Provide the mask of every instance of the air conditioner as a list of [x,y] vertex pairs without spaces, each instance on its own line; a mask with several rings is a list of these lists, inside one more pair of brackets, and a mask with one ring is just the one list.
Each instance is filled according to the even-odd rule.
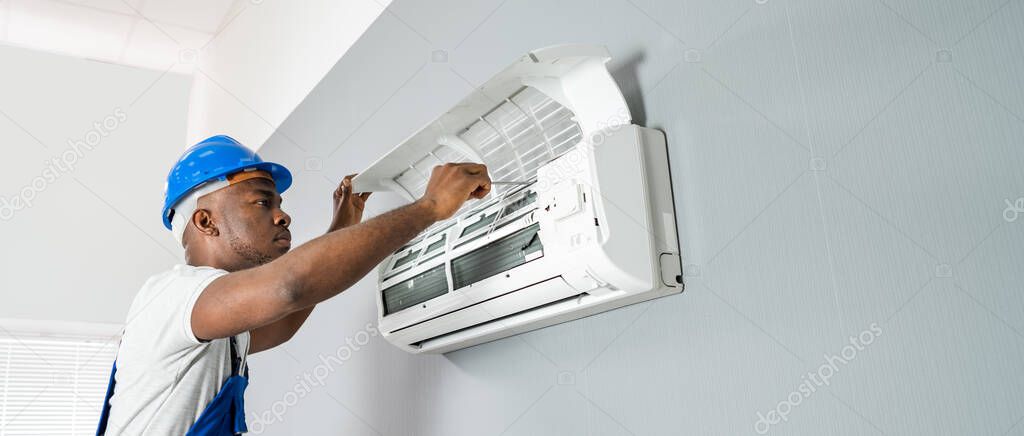
[[604,46],[564,45],[532,51],[469,94],[462,101],[365,169],[353,181],[354,191],[392,191],[412,201],[423,193],[433,167],[446,162],[467,161],[486,163],[493,180],[516,181],[513,185],[495,185],[488,199],[468,202],[452,219],[436,223],[384,261],[379,268],[378,316],[380,333],[389,341],[408,352],[447,352],[681,291],[683,286],[665,138],[663,132],[633,125],[625,100],[605,65],[610,57]]

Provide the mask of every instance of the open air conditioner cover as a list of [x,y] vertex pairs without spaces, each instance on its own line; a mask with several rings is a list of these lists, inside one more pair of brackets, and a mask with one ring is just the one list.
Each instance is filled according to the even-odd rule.
[[625,100],[605,66],[610,57],[606,49],[598,46],[564,45],[534,51],[524,56],[471,93],[449,111],[411,136],[358,175],[353,182],[355,192],[394,191],[410,200],[420,197],[433,166],[449,162],[476,162],[488,165],[493,180],[527,180],[534,177],[539,166],[563,154],[586,137],[612,126],[627,124],[632,120]]

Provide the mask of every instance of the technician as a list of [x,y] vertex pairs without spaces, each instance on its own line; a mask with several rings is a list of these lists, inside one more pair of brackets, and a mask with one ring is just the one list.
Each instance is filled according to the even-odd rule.
[[454,162],[433,168],[424,196],[414,202],[360,223],[368,193],[352,193],[351,176],[345,177],[334,193],[333,220],[327,233],[291,250],[290,217],[281,209],[281,195],[292,183],[291,173],[281,165],[263,161],[259,156],[230,137],[221,135],[206,139],[185,152],[168,174],[162,218],[184,249],[185,263],[148,278],[130,307],[97,434],[123,435],[230,435],[246,432],[243,395],[249,379],[245,356],[283,344],[295,334],[317,304],[335,296],[357,282],[385,258],[435,222],[452,216],[466,200],[484,198],[492,188],[485,165]]

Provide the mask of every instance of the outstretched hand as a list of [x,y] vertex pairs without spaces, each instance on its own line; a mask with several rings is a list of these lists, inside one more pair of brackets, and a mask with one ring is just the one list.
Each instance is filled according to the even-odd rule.
[[333,218],[330,226],[328,232],[351,226],[361,222],[366,201],[372,193],[353,193],[351,181],[355,174],[344,176],[337,189],[333,193]]
[[468,199],[482,199],[491,191],[491,183],[486,165],[475,163],[448,163],[437,166],[433,169],[424,194],[418,201],[427,206],[435,220],[443,220],[452,216]]

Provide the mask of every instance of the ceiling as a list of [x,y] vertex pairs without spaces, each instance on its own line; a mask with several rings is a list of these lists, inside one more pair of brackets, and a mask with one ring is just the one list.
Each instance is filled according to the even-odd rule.
[[244,6],[245,0],[0,0],[0,43],[112,63],[159,70],[191,73],[199,52]]

